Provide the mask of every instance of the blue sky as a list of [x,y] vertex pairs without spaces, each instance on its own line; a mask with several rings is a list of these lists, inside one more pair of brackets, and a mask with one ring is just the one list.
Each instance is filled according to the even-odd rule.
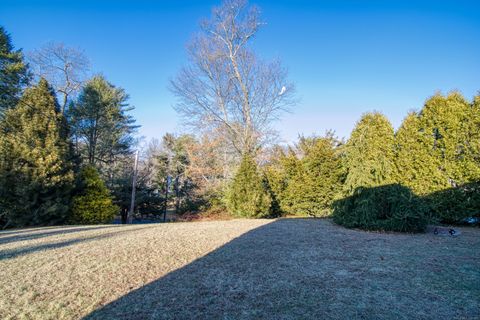
[[[341,136],[348,136],[355,123],[363,112],[375,110],[384,112],[397,128],[408,111],[421,108],[424,101],[437,91],[459,90],[469,99],[480,90],[480,1],[368,1],[355,1],[259,0],[250,2],[258,5],[267,24],[254,41],[254,47],[260,56],[267,59],[280,58],[289,71],[289,77],[296,85],[300,103],[276,125],[284,141],[291,142],[301,133],[308,135],[333,129]],[[212,6],[217,5],[220,1],[121,1],[46,1],[0,0],[0,22],[11,34],[16,47],[29,51],[49,41],[63,42],[70,46],[83,48],[92,62],[94,71],[104,74],[109,81],[126,89],[135,108],[134,115],[141,126],[140,134],[148,137],[161,137],[165,132],[184,131],[172,106],[176,100],[167,88],[168,82],[186,61],[185,45],[195,31],[201,18],[208,17]]]

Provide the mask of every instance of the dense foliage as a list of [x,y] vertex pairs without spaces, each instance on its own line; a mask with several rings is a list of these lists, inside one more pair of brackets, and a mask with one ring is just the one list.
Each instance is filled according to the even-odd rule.
[[480,140],[479,112],[478,97],[475,97],[473,103],[469,103],[456,91],[447,96],[443,96],[438,94],[428,99],[421,112],[409,114],[396,134],[396,161],[398,173],[398,182],[411,188],[417,195],[422,195],[431,209],[431,215],[434,220],[446,223],[457,223],[465,218],[480,215],[480,198],[477,193],[480,180],[479,144]]
[[340,155],[337,149],[338,145],[338,141],[332,136],[325,136],[327,137],[302,138],[297,147],[298,151],[295,159],[290,159],[290,165],[295,166],[294,170],[290,170],[290,176],[288,180],[288,184],[282,198],[283,202],[288,208],[288,212],[292,214],[319,217],[329,216],[333,200],[338,196],[342,186],[342,167]]
[[76,193],[73,199],[72,213],[71,222],[77,224],[87,224],[106,223],[111,221],[118,212],[119,208],[113,204],[109,191],[106,187],[97,170],[92,165],[87,165],[80,171],[77,184]]
[[478,139],[480,132],[480,127],[478,127],[478,107],[468,102],[459,93],[455,92],[446,96],[436,95],[429,99],[422,110],[420,116],[424,130],[434,137],[433,145],[430,145],[434,152],[435,157],[440,159],[441,164],[439,169],[443,172],[448,182],[448,187],[456,187],[462,184],[473,181],[480,180],[479,154],[475,146],[478,146]]
[[4,118],[1,122],[0,149],[0,218],[5,226],[18,226],[56,224],[64,222],[69,213],[70,205],[70,194],[73,184],[72,157],[65,120],[60,112],[55,96],[45,80],[41,80],[37,85],[27,89],[16,107],[7,111]]
[[30,75],[21,50],[14,50],[10,35],[6,31],[1,25],[0,28],[0,116],[1,118],[5,111],[15,107],[23,88],[28,84]]
[[427,208],[422,200],[406,187],[396,184],[390,184],[377,187],[361,187],[356,189],[352,195],[337,201],[334,204],[333,218],[335,222],[350,228],[359,228],[369,230],[398,231],[401,232],[420,232],[425,229],[427,222],[426,212]]
[[[127,104],[128,96],[123,89],[116,87],[110,83],[102,76],[96,76],[86,83],[78,98],[77,102],[72,105],[69,111],[69,116],[77,151],[87,163],[98,166],[105,164],[112,165],[116,158],[131,153],[130,149],[133,143],[133,138],[132,134],[136,127],[134,124],[135,120],[127,113],[133,109]],[[107,166],[106,171],[110,170]]]
[[226,199],[229,212],[234,215],[244,217],[267,217],[271,215],[271,198],[265,186],[265,181],[260,173],[254,160],[249,154],[244,156],[236,174],[233,179],[229,188]]
[[347,195],[352,194],[356,188],[363,187],[374,187],[390,183],[394,181],[394,130],[388,119],[382,114],[376,112],[364,114],[352,132],[345,148],[345,161],[344,165],[347,171],[344,189]]
[[476,217],[480,218],[480,180],[455,187],[442,190],[428,194],[424,198],[431,211],[429,211],[433,222],[440,222],[452,224],[461,223],[466,219],[470,217]]
[[423,195],[449,187],[444,171],[440,170],[441,166],[441,159],[435,156],[434,147],[434,136],[425,131],[422,125],[422,120],[417,113],[410,113],[404,120],[395,137],[396,147],[396,155],[395,159],[396,169],[396,178],[397,182],[412,189],[417,195]]

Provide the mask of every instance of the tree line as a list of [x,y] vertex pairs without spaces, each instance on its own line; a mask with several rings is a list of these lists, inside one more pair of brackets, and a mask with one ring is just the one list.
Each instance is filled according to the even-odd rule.
[[[296,104],[294,89],[279,61],[266,62],[257,56],[250,43],[264,24],[257,8],[241,0],[228,0],[213,10],[211,18],[203,22],[199,32],[188,46],[190,64],[182,69],[172,83],[172,91],[178,98],[177,111],[186,118],[185,122],[210,140],[216,141],[213,160],[224,169],[218,172],[222,182],[210,201],[234,215],[252,217],[269,217],[287,214],[317,216],[335,215],[336,221],[346,225],[405,231],[422,229],[428,221],[457,222],[466,217],[480,213],[477,184],[480,179],[480,146],[479,95],[469,102],[458,91],[445,96],[438,94],[428,99],[421,111],[410,113],[396,132],[387,118],[378,112],[366,113],[359,121],[347,140],[340,139],[331,132],[319,137],[302,137],[293,146],[283,147],[275,143],[276,136],[271,124],[285,111]],[[349,223],[354,220],[345,213],[355,212],[357,203],[362,203],[365,209],[354,217],[365,216],[353,224]],[[383,193],[406,198],[383,203],[374,199]],[[396,212],[392,207],[402,207],[401,212]],[[377,203],[385,208],[376,208]]]
[[227,212],[231,216],[254,217],[273,217],[295,215],[320,217],[333,216],[335,221],[347,226],[400,231],[420,231],[428,221],[458,222],[466,217],[478,215],[480,204],[478,184],[480,177],[480,95],[469,101],[456,92],[446,95],[437,94],[428,99],[420,111],[409,113],[396,132],[386,116],[376,112],[364,113],[348,139],[340,139],[331,130],[322,136],[301,137],[291,146],[278,144],[278,135],[273,128],[276,120],[297,103],[294,85],[289,81],[287,72],[278,59],[270,62],[260,58],[250,44],[264,25],[259,9],[243,0],[227,0],[213,10],[210,18],[201,22],[199,30],[187,46],[189,61],[170,82],[170,89],[177,98],[175,108],[192,134],[169,134],[146,143],[136,136],[137,126],[131,114],[133,107],[125,90],[109,82],[103,75],[91,75],[88,58],[81,51],[52,42],[24,57],[22,50],[15,50],[6,31],[0,28],[0,224],[4,227],[67,223],[92,223],[109,222],[118,214],[125,223],[130,205],[134,150],[141,150],[136,186],[135,215],[157,217],[170,208],[180,215],[186,213],[198,215]]
[[[429,222],[457,223],[468,217],[478,216],[480,206],[480,96],[474,97],[473,101],[468,101],[457,91],[444,96],[439,93],[428,99],[420,112],[410,112],[396,132],[385,115],[377,112],[365,113],[356,125],[347,141],[338,140],[330,131],[325,136],[301,137],[295,145],[285,148],[277,147],[265,163],[260,166],[249,158],[245,157],[232,183],[230,201],[231,210],[242,215],[268,217],[288,214],[320,217],[333,216],[337,222],[356,227],[368,226],[375,228],[404,231],[421,229]],[[396,219],[390,226],[375,226],[376,220],[388,219]],[[392,217],[387,217],[400,207],[403,211]],[[253,205],[255,209],[244,209]]]

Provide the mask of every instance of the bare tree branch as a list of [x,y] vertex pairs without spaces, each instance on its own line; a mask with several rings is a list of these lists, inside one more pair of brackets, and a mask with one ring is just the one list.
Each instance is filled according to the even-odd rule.
[[175,108],[188,125],[201,132],[219,130],[225,133],[225,138],[238,154],[251,153],[270,141],[273,133],[272,124],[281,114],[295,104],[294,87],[287,79],[287,73],[278,61],[269,63],[257,58],[254,52],[248,46],[250,41],[256,34],[261,26],[259,9],[243,0],[227,0],[219,7],[213,9],[211,18],[202,22],[200,33],[196,35],[188,46],[189,65],[181,69],[176,78],[171,81],[170,89],[178,98]]
[[69,100],[79,92],[87,78],[90,67],[90,63],[83,51],[66,46],[62,43],[55,43],[51,42],[40,48],[28,54],[29,63],[33,67],[33,71],[36,76],[45,78],[58,94],[62,95],[61,102],[61,111],[64,112]]

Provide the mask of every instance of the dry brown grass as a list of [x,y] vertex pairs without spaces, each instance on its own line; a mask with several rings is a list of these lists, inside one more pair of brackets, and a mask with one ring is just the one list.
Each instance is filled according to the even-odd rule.
[[0,232],[0,319],[68,319],[85,317],[95,319],[147,319],[164,318],[249,319],[256,318],[279,319],[308,318],[362,319],[477,319],[480,314],[480,229],[463,228],[461,237],[455,238],[435,236],[431,234],[415,235],[372,233],[345,229],[334,225],[329,220],[299,219],[240,220],[125,226],[106,226],[45,228]]

